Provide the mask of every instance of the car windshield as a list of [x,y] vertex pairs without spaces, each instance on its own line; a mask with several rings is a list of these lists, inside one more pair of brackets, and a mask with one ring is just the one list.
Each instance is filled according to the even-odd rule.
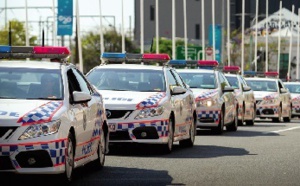
[[87,79],[99,90],[106,90],[127,91],[150,92],[166,92],[165,80],[164,75],[162,70],[158,70],[136,69],[96,69],[91,72],[87,75]]
[[291,93],[300,94],[300,84],[285,84],[285,86],[290,92]]
[[191,87],[190,88],[210,89],[214,89],[216,88],[215,77],[214,73],[200,73],[202,72],[195,73],[179,72],[180,75],[185,82],[187,84]]
[[225,75],[226,78],[230,84],[234,89],[239,89],[239,85],[238,78],[236,77],[231,76],[227,76]]
[[0,99],[44,99],[59,100],[63,99],[63,88],[61,75],[59,70],[40,69],[24,68],[8,68],[0,67]]
[[272,81],[256,80],[246,80],[247,84],[250,86],[253,91],[262,91],[273,92],[277,92],[278,90],[277,86],[276,81]]

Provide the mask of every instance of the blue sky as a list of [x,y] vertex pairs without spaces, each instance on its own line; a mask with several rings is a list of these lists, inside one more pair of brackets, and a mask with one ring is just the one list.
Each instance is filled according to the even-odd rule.
[[[102,6],[102,16],[110,16],[102,20],[104,26],[109,28],[108,24],[113,25],[113,17],[115,17],[116,29],[120,30],[121,25],[122,21],[122,13],[121,0],[101,0]],[[28,20],[30,21],[30,25],[32,29],[32,33],[37,35],[39,31],[39,27],[38,23],[34,23],[40,20],[46,21],[48,17],[53,15],[53,14],[50,8],[46,9],[28,9]],[[80,15],[99,15],[99,0],[79,0]],[[130,28],[130,22],[129,18],[131,15],[131,27],[133,30],[134,24],[134,0],[124,0],[124,26],[126,30]],[[0,27],[4,27],[5,17],[5,13],[4,9],[5,5],[5,1],[7,2],[7,7],[25,7],[25,0],[1,0],[0,3]],[[81,18],[80,21],[81,25],[81,29],[83,32],[91,30],[98,27],[100,23],[99,18]],[[25,21],[25,9],[7,9],[7,20],[16,19],[20,21]],[[27,7],[52,7],[53,0],[27,0]],[[76,0],[73,1],[74,9],[76,4]],[[57,0],[54,1],[57,7]],[[75,9],[74,10],[75,15]]]

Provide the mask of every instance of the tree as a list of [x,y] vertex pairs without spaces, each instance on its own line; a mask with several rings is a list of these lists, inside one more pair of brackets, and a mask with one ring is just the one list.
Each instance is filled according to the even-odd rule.
[[[82,50],[84,65],[84,70],[83,68],[84,73],[88,72],[90,70],[94,67],[100,64],[100,36],[99,34],[92,31],[91,31],[86,34],[82,36]],[[105,52],[121,52],[122,50],[122,36],[113,30],[104,33],[104,42]],[[129,40],[126,36],[125,41],[125,51],[129,53],[137,53],[138,51],[133,42]],[[73,51],[73,54],[76,54],[76,51]],[[79,62],[74,62],[77,63]]]
[[[16,20],[12,20],[11,22],[10,20],[11,32],[11,36],[12,46],[25,46],[26,44],[26,35],[25,30],[24,23],[20,22]],[[0,31],[0,45],[8,45],[9,43],[9,32],[8,28],[1,28]],[[30,46],[38,45],[37,44],[37,36],[32,35],[29,39]]]

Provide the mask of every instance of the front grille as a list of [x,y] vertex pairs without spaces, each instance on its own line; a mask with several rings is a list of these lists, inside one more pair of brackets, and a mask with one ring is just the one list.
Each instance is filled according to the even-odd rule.
[[157,131],[155,127],[138,127],[133,130],[133,134],[136,138],[137,139],[158,139],[159,137]]
[[215,122],[214,118],[201,118],[197,120],[200,122],[205,123],[211,123]]
[[274,110],[272,109],[263,109],[262,112],[263,114],[268,115],[274,115]]
[[108,119],[122,118],[125,117],[124,119],[128,117],[133,111],[134,110],[106,110],[106,114]]
[[14,169],[14,168],[10,159],[9,156],[0,156],[0,170],[10,170]]
[[131,140],[131,139],[127,130],[126,131],[122,131],[110,132],[109,140]]
[[0,139],[4,140],[9,138],[18,127],[0,127]]

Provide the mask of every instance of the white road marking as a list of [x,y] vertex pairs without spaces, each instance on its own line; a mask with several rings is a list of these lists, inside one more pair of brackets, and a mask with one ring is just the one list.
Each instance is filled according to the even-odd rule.
[[286,129],[279,130],[275,131],[272,131],[272,133],[278,133],[292,130],[299,129],[300,129],[300,125],[299,127],[294,127]]

